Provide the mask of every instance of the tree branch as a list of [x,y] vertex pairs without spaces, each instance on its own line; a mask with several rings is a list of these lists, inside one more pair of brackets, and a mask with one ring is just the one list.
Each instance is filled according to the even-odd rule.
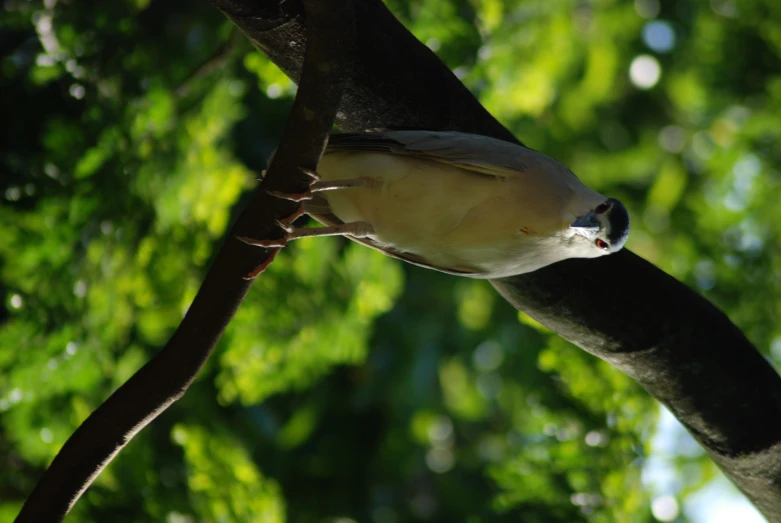
[[279,149],[266,177],[250,203],[236,223],[209,271],[193,303],[173,336],[162,350],[100,406],[77,430],[66,443],[27,500],[16,521],[22,523],[61,521],[78,499],[115,455],[144,427],[184,394],[209,356],[251,285],[243,276],[272,256],[273,251],[248,246],[233,237],[241,235],[262,238],[279,237],[280,232],[272,220],[292,214],[295,204],[267,195],[266,189],[295,192],[305,189],[310,179],[297,168],[303,166],[315,169],[332,125],[342,92],[345,50],[345,42],[350,38],[350,2],[317,0],[308,0],[307,5],[307,29],[313,45],[308,46],[301,84]]
[[[781,378],[722,312],[683,284],[627,250],[597,260],[572,260],[554,265],[534,273],[491,282],[505,299],[565,338],[627,373],[670,409],[704,447],[719,466],[771,521],[781,521]],[[381,128],[418,128],[472,132],[519,143],[504,127],[491,117],[450,71],[391,15],[379,0],[365,0],[356,3],[356,59],[350,66],[337,124],[347,132]],[[210,0],[294,81],[299,77],[302,61],[300,50],[305,39],[300,4],[297,0]],[[604,282],[610,282],[610,294],[605,301]]]

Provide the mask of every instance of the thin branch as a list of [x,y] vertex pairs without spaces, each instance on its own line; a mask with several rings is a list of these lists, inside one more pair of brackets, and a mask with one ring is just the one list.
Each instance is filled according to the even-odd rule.
[[243,276],[266,260],[272,251],[251,247],[237,240],[235,236],[273,237],[280,232],[273,224],[273,219],[291,214],[295,208],[293,204],[267,195],[265,189],[295,192],[306,188],[309,178],[297,169],[300,165],[315,168],[332,125],[342,91],[344,46],[349,34],[350,4],[337,0],[307,0],[307,28],[311,44],[307,51],[303,77],[281,145],[269,172],[251,202],[236,223],[209,271],[192,305],[173,336],[162,350],[98,408],[68,440],[26,502],[16,521],[20,523],[35,523],[60,521],[108,463],[139,431],[185,393],[210,354],[251,285]]

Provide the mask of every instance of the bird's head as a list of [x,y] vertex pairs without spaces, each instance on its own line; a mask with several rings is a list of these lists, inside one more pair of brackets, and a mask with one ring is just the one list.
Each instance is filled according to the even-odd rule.
[[609,198],[578,218],[570,224],[569,229],[574,233],[571,238],[571,245],[577,252],[576,256],[591,258],[619,251],[626,242],[630,229],[628,212],[621,202],[613,198]]

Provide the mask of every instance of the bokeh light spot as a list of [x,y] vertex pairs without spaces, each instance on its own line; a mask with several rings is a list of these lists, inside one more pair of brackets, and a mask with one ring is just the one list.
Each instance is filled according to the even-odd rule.
[[651,509],[654,517],[659,521],[668,522],[675,520],[678,516],[680,509],[677,501],[673,496],[667,495],[656,497],[652,502]]
[[455,461],[452,451],[444,448],[432,448],[426,455],[426,463],[430,470],[436,473],[444,473],[452,469]]
[[21,296],[17,294],[15,294],[11,296],[10,300],[10,304],[13,309],[20,309],[23,305],[24,304],[23,300]]
[[53,434],[50,428],[43,427],[40,432],[40,436],[41,440],[45,443],[51,443],[53,440]]
[[660,9],[660,5],[658,0],[635,0],[635,10],[639,16],[643,18],[650,19],[655,18],[659,13]]
[[629,73],[631,82],[637,87],[641,89],[650,89],[658,83],[661,75],[661,67],[658,61],[653,57],[649,55],[640,55],[635,58],[631,64]]
[[673,125],[669,125],[660,130],[658,137],[658,143],[665,151],[673,153],[680,153],[684,148],[686,144],[686,133],[681,127]]
[[644,43],[651,49],[656,52],[665,53],[671,51],[675,45],[675,34],[672,27],[669,22],[658,20],[647,22],[643,28],[642,35]]

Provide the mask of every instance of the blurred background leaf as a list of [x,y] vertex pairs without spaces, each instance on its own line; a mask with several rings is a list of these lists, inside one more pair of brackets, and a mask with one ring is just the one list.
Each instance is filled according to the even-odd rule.
[[[256,283],[209,363],[187,395],[132,441],[78,503],[69,521],[445,522],[485,520],[539,522],[750,521],[757,517],[732,490],[694,441],[631,380],[506,305],[485,282],[453,278],[400,263],[368,249],[333,238],[295,242]],[[80,422],[164,344],[187,309],[217,247],[280,138],[295,86],[206,2],[6,0],[0,8],[0,106],[5,124],[0,131],[0,520],[11,520],[51,459]],[[781,4],[771,0],[660,3],[656,0],[388,0],[387,4],[522,141],[563,161],[592,187],[626,201],[634,226],[628,246],[716,302],[775,364],[781,360],[778,185],[781,180]]]

